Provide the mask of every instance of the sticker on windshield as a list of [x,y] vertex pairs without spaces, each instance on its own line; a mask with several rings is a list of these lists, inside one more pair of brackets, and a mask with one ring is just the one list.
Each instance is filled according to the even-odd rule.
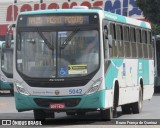
[[59,71],[59,75],[63,76],[67,74],[67,68],[65,67],[61,67],[60,69],[59,67],[58,73]]
[[17,62],[18,63],[22,63],[22,59],[18,59]]
[[67,37],[67,32],[58,32],[58,37]]
[[87,74],[87,64],[82,64],[80,65],[68,65],[68,74]]

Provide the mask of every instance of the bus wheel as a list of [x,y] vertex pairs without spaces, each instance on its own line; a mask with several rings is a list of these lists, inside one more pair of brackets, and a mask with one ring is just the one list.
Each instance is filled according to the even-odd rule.
[[77,113],[73,112],[66,112],[66,115],[69,116],[73,116]]
[[125,104],[127,105],[122,105],[121,107],[123,115],[124,114],[131,114],[131,105],[129,104]]
[[117,118],[117,107],[113,106],[113,118]]
[[143,95],[141,86],[140,85],[139,92],[139,98],[138,102],[132,103],[132,112],[135,114],[140,113],[142,111],[143,103]]
[[112,119],[113,117],[113,109],[111,108],[105,110],[101,110],[101,115],[102,119],[107,121]]
[[117,110],[119,99],[119,85],[118,81],[116,81],[114,91],[113,104],[113,109],[112,107],[113,114],[113,118],[117,118]]
[[45,114],[44,110],[33,110],[34,116],[34,118],[37,122],[37,120],[40,121],[44,121],[45,119]]

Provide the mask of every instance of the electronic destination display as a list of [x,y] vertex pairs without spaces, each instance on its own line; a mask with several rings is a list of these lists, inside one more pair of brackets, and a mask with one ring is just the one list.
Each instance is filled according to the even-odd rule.
[[78,15],[28,15],[20,16],[18,20],[18,27],[35,27],[33,26],[37,27],[50,26],[66,26],[83,25],[94,25],[99,23],[98,16],[97,14],[87,14],[84,15],[80,14],[82,15],[76,14]]

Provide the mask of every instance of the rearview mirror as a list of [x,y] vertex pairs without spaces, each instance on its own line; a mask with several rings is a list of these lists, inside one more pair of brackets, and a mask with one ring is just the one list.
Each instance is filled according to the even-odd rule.
[[8,49],[11,45],[11,41],[12,37],[11,33],[7,33],[5,37],[6,45],[6,46]]

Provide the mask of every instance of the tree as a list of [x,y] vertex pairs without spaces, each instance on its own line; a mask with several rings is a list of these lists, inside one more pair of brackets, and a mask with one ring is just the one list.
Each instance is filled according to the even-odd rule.
[[142,10],[144,17],[150,21],[152,25],[153,34],[155,34],[155,35],[160,33],[160,24],[159,26],[160,22],[160,0],[136,0],[136,5]]
[[159,24],[160,22],[160,0],[136,0],[136,3],[138,7],[142,10],[143,14],[146,19],[150,19],[148,20],[155,24]]
[[160,25],[159,24],[155,24],[151,23],[152,30],[152,34],[155,35],[159,35],[160,33]]

